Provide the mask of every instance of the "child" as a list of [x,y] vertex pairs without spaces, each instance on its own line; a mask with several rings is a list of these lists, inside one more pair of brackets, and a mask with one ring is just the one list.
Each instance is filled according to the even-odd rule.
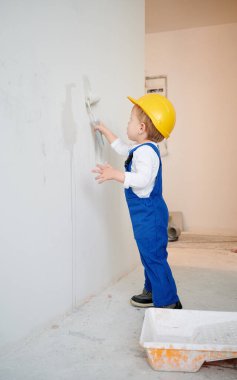
[[98,124],[95,128],[103,134],[116,152],[122,155],[128,155],[125,165],[125,173],[115,169],[108,164],[98,165],[92,171],[99,174],[95,179],[100,183],[110,180],[114,180],[123,184],[133,228],[134,235],[144,268],[145,282],[142,294],[136,295],[131,298],[131,305],[138,307],[148,307],[152,306],[165,308],[182,309],[177,293],[176,286],[167,259],[167,250],[168,236],[167,232],[168,222],[168,210],[162,195],[162,164],[157,143],[168,137],[175,124],[175,111],[171,103],[163,96],[151,92],[136,100],[130,97],[127,98],[134,104],[128,124],[127,133],[129,139],[136,143],[132,147],[127,145],[102,124]]

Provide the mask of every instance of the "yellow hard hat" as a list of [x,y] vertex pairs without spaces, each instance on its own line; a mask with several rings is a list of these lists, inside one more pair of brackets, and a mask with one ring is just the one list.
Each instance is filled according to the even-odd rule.
[[152,121],[154,125],[161,134],[166,138],[168,138],[174,127],[176,119],[176,115],[175,110],[172,104],[166,97],[156,93],[148,93],[136,100],[128,96],[128,99],[134,104],[139,106],[149,117]]

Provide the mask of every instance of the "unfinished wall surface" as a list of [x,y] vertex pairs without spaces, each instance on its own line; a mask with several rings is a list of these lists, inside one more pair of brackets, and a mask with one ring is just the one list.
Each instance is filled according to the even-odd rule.
[[[1,132],[0,145],[1,178],[0,217],[0,299],[1,303],[0,324],[0,348],[5,347],[67,312],[71,311],[82,302],[134,268],[138,260],[138,255],[133,241],[132,232],[121,186],[113,183],[98,186],[91,172],[98,158],[95,151],[94,137],[91,131],[85,106],[84,75],[89,78],[92,89],[101,99],[95,110],[96,115],[122,137],[126,135],[126,127],[131,107],[126,95],[138,96],[143,93],[144,75],[144,0],[119,1],[115,0],[63,0],[35,1],[25,0],[0,3],[0,123]],[[122,169],[123,159],[118,159],[106,144],[102,158]]]
[[236,125],[237,115],[236,98],[237,76],[236,66],[237,58],[237,23],[230,24],[149,34],[146,35],[146,75],[159,75],[164,74],[168,76],[168,96],[175,106],[177,113],[177,122],[173,133],[168,143],[169,155],[163,159],[164,173],[164,193],[170,210],[183,212],[185,228],[191,230],[208,230],[236,232],[237,208],[236,196],[237,182],[237,154],[236,148],[237,130]]

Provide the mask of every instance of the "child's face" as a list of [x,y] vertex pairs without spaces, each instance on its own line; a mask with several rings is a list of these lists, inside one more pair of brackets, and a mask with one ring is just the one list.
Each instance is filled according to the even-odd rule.
[[131,112],[130,118],[128,123],[127,132],[128,138],[133,141],[137,141],[139,135],[141,124],[141,123],[138,118],[136,112],[136,107],[134,106]]

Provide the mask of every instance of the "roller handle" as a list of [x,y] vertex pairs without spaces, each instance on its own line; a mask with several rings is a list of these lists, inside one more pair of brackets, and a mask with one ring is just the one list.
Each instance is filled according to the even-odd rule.
[[[102,134],[99,130],[96,130],[95,132],[96,138],[100,147],[103,147],[104,143],[104,140]],[[100,121],[99,120],[95,120],[92,124],[93,128],[94,127],[100,123]]]

